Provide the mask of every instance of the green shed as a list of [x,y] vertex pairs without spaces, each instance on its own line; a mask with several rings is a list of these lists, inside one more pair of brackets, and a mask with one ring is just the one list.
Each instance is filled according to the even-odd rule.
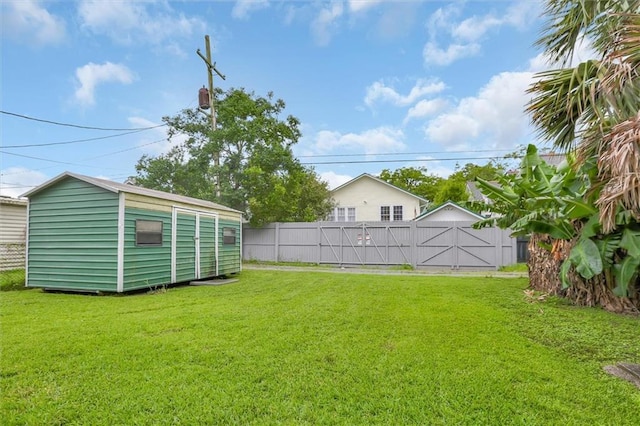
[[86,291],[123,292],[169,284],[238,273],[241,269],[241,212],[216,203],[86,176],[65,172],[25,194],[29,199],[27,217],[26,286],[52,289]]

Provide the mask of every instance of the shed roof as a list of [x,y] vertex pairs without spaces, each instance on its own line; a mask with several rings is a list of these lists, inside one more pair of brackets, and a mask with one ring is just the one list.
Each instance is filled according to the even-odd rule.
[[380,183],[392,188],[396,190],[411,196],[419,200],[424,203],[428,203],[428,200],[414,194],[396,186],[379,178],[368,173],[364,173],[333,189],[331,192],[334,192],[352,184],[357,181],[363,178],[369,178]]
[[464,212],[472,216],[477,219],[484,219],[484,217],[474,212],[459,205],[452,201],[448,201],[441,204],[423,213],[415,218],[414,221],[418,221],[423,219],[447,207],[452,207]]
[[68,177],[74,178],[115,193],[121,192],[135,194],[161,199],[167,200],[209,208],[232,212],[243,213],[239,211],[219,204],[204,200],[165,192],[136,186],[134,185],[119,183],[103,179],[78,174],[70,172],[64,172],[35,188],[22,195],[24,197],[29,197],[47,188]]
[[0,197],[0,204],[9,205],[22,206],[26,207],[28,202],[28,200],[24,199],[1,196]]

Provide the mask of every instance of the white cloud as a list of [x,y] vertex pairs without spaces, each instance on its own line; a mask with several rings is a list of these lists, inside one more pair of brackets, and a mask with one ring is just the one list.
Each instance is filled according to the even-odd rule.
[[269,7],[269,0],[237,0],[232,10],[232,17],[239,19],[248,19],[250,14],[254,12]]
[[515,148],[529,131],[529,121],[523,110],[530,98],[526,91],[533,79],[533,72],[504,72],[493,77],[479,92],[477,96],[462,99],[454,109],[431,120],[425,128],[426,135],[430,141],[441,144],[451,150],[456,149],[468,149],[473,145],[477,147],[479,140],[487,141],[482,148]]
[[473,56],[479,53],[480,49],[480,45],[476,43],[464,44],[451,44],[445,49],[440,48],[435,42],[427,42],[424,47],[423,52],[423,58],[426,66],[432,65],[445,66],[465,57]]
[[445,99],[439,98],[428,100],[420,100],[417,104],[410,108],[404,120],[405,125],[409,120],[414,119],[424,118],[435,114],[441,111],[447,107],[448,103]]
[[[139,140],[137,146],[143,153],[153,156],[161,155],[166,153],[174,146],[181,144],[187,140],[188,136],[180,133],[173,135],[170,141],[168,138],[167,129],[166,127],[159,127],[145,132],[145,136]],[[144,118],[135,116],[127,118],[130,124],[131,122],[132,127],[152,127],[161,124]]]
[[390,152],[401,151],[405,149],[404,139],[404,135],[401,130],[388,127],[379,127],[379,128],[368,130],[358,134],[354,133],[341,134],[340,132],[330,131],[321,131],[316,134],[314,146],[317,152],[328,152],[334,150],[342,150],[363,151],[368,155]]
[[534,21],[531,17],[538,17],[541,13],[543,3],[538,1],[522,0],[509,5],[511,6],[507,10],[503,20],[507,24],[519,29],[525,29]]
[[344,12],[343,4],[338,2],[333,2],[327,8],[322,8],[317,16],[311,24],[311,31],[317,44],[321,46],[326,46],[330,41],[338,26],[336,21]]
[[332,190],[345,183],[353,179],[353,177],[348,175],[341,175],[331,171],[327,172],[321,173],[319,175],[321,180],[327,182],[330,190]]
[[385,101],[397,106],[406,106],[414,103],[421,98],[425,96],[443,91],[446,87],[442,81],[434,80],[418,79],[416,83],[407,95],[400,95],[394,88],[386,86],[382,81],[375,82],[366,89],[367,92],[364,101],[367,106],[371,107],[377,100]]
[[424,164],[427,168],[427,174],[433,174],[442,178],[446,178],[454,172],[454,168],[450,167],[444,166],[441,161],[432,161],[435,157],[425,156],[419,156],[418,159],[423,160],[430,160]]
[[48,180],[47,176],[41,172],[21,167],[10,167],[1,171],[0,176],[0,195],[2,195],[16,198]]
[[53,44],[57,44],[63,41],[66,33],[65,26],[63,19],[52,14],[39,4],[41,3],[34,0],[21,0],[17,1],[4,1],[0,2],[1,21],[3,29],[3,33],[17,40],[39,45]]
[[[596,59],[599,57],[592,44],[592,40],[585,38],[579,38],[575,46],[573,55],[568,65],[570,67],[575,67],[580,63],[592,59]],[[539,72],[556,68],[560,68],[563,64],[553,63],[544,53],[540,53],[529,61],[529,70],[533,72]]]
[[488,15],[482,17],[474,16],[463,21],[453,28],[452,33],[453,37],[458,39],[470,41],[475,41],[481,38],[489,29],[501,25],[503,21],[492,16]]
[[102,64],[95,64],[91,62],[81,67],[76,69],[76,76],[79,87],[75,91],[75,98],[80,104],[87,105],[93,105],[95,102],[94,92],[97,85],[109,82],[118,82],[124,84],[130,84],[134,78],[132,73],[126,66],[109,62]]
[[81,0],[78,6],[78,14],[82,26],[94,33],[105,35],[120,43],[127,44],[142,42],[158,45],[164,45],[169,38],[190,36],[195,33],[204,32],[206,25],[200,18],[188,17],[181,13],[175,13],[167,2],[107,1]]
[[371,8],[377,5],[384,0],[348,0],[349,10],[353,13],[357,13],[362,12]]
[[[474,15],[459,22],[454,22],[461,12],[460,6],[450,6],[444,9],[440,8],[430,16],[428,21],[429,41],[424,45],[423,54],[425,65],[432,65],[445,66],[463,58],[477,55],[481,49],[480,41],[491,29],[508,26],[518,29],[523,29],[532,21],[531,16],[537,16],[539,11],[539,3],[524,0],[510,4],[502,16],[491,14],[479,16]],[[437,37],[445,35],[450,39],[445,48],[436,41]]]

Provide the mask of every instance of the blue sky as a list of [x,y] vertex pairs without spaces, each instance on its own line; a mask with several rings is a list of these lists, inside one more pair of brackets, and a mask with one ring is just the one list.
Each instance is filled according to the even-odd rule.
[[[227,79],[214,79],[218,88],[243,87],[261,96],[270,91],[287,103],[286,112],[301,119],[303,136],[293,150],[303,163],[313,163],[317,173],[334,187],[362,173],[424,165],[430,171],[446,177],[458,163],[486,163],[488,157],[505,154],[536,139],[523,109],[529,97],[525,92],[535,73],[547,66],[533,44],[542,26],[540,1],[400,1],[360,0],[327,2],[251,0],[225,1],[1,1],[2,28],[1,109],[8,113],[81,126],[126,129],[162,125],[161,118],[197,104],[197,90],[207,82],[205,65],[195,51],[204,48],[204,34],[211,36],[214,62]],[[100,131],[48,124],[3,113],[0,117],[0,188],[2,195],[16,196],[66,170],[121,181],[135,174],[135,164],[141,156],[163,153],[171,146],[162,127],[125,135],[125,131]],[[64,144],[58,142],[113,136],[93,141]]]

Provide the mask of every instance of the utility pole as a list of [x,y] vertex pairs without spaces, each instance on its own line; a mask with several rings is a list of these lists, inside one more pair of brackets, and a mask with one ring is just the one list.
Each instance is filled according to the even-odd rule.
[[[225,75],[221,74],[216,67],[216,63],[212,61],[209,35],[205,35],[205,41],[206,57],[201,53],[200,49],[197,49],[197,53],[203,60],[207,66],[209,89],[209,104],[210,108],[212,132],[216,130],[217,123],[216,122],[216,118],[214,96],[213,71],[223,80],[226,80]],[[220,195],[220,183],[219,174],[216,174],[215,179],[215,187],[216,197],[219,201]],[[220,159],[220,152],[216,150],[214,157],[214,165],[217,171],[218,170]]]

